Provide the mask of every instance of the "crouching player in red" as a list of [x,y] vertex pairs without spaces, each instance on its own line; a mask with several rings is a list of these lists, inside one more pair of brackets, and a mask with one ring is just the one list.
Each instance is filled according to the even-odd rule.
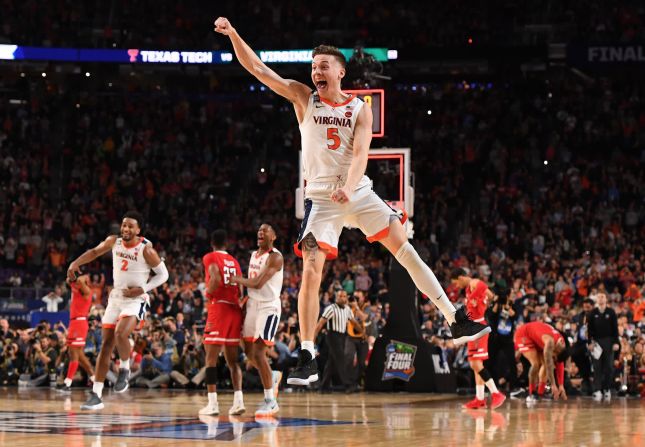
[[205,272],[206,294],[208,301],[206,326],[204,330],[204,345],[206,353],[206,368],[205,372],[208,395],[208,405],[198,412],[202,415],[219,415],[216,387],[217,381],[217,365],[219,354],[223,348],[226,361],[229,368],[234,390],[234,400],[233,405],[229,411],[229,415],[239,415],[245,412],[242,391],[242,373],[238,361],[238,349],[240,344],[242,323],[242,311],[240,306],[241,286],[231,284],[231,278],[242,275],[242,271],[237,260],[225,250],[227,235],[224,230],[220,229],[214,231],[211,236],[211,244],[214,250],[203,257],[203,263]]
[[[495,409],[502,405],[506,399],[505,395],[498,390],[490,373],[484,366],[483,362],[489,358],[488,349],[489,333],[476,340],[468,342],[467,346],[469,363],[474,373],[476,385],[476,398],[463,406],[469,409],[486,408],[485,387],[489,389],[491,396],[491,408]],[[484,281],[469,277],[464,269],[458,268],[451,273],[451,282],[460,289],[465,289],[466,295],[465,305],[468,315],[474,322],[486,325],[485,314],[489,300],[493,295]]]
[[524,324],[517,329],[514,336],[514,340],[516,352],[522,355],[530,362],[529,379],[529,395],[526,403],[536,402],[544,393],[547,379],[551,385],[555,401],[560,397],[567,398],[564,386],[564,363],[569,355],[564,338],[556,329],[545,323],[537,321]]
[[92,293],[89,284],[89,275],[81,275],[73,282],[68,279],[72,291],[70,307],[70,322],[68,330],[67,339],[69,358],[69,363],[66,377],[63,386],[57,391],[67,394],[71,393],[71,385],[75,374],[79,365],[85,370],[89,377],[93,378],[94,372],[91,364],[83,352],[86,342],[86,338],[88,331],[88,321],[87,317],[92,303]]

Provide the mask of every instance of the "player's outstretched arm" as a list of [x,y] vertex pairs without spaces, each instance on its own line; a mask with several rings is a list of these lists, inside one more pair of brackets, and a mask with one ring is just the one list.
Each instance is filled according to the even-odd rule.
[[214,30],[229,37],[233,45],[236,56],[241,65],[256,78],[276,93],[284,97],[295,104],[306,107],[311,89],[304,84],[294,80],[282,78],[276,73],[264,64],[251,48],[239,35],[227,18],[219,17],[214,23]]
[[273,276],[276,273],[282,269],[283,263],[283,258],[281,254],[273,252],[269,257],[266,268],[255,278],[246,278],[237,276],[230,279],[233,284],[240,284],[248,288],[259,289],[263,287]]
[[77,275],[81,273],[80,267],[91,262],[97,258],[111,250],[116,242],[117,236],[113,235],[109,236],[95,247],[90,249],[85,252],[71,263],[68,269],[67,274],[68,279],[72,282],[76,280]]

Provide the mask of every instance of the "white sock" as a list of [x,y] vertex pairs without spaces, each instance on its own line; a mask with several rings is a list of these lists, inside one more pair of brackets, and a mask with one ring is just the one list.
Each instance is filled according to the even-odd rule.
[[498,390],[494,381],[492,378],[485,382],[486,387],[488,388],[491,393],[498,393]]
[[425,264],[411,244],[407,242],[400,247],[395,256],[397,260],[407,271],[410,275],[417,288],[430,298],[430,301],[434,303],[443,314],[449,324],[454,324],[456,309],[450,301],[431,269]]
[[100,382],[95,382],[93,383],[93,387],[92,389],[95,394],[100,398],[102,398],[102,392],[104,387],[104,383],[102,381]]
[[208,393],[208,400],[209,404],[216,404],[218,403],[217,398],[217,392],[212,392],[214,393]]
[[130,359],[126,359],[128,360],[120,360],[119,368],[122,369],[130,370]]
[[274,392],[272,388],[268,389],[264,389],[264,396],[265,400],[273,400],[274,398]]
[[65,378],[64,381],[64,385],[67,387],[71,387],[72,381],[73,383],[72,379],[68,378]]
[[234,403],[244,404],[243,403],[243,394],[242,390],[236,390],[238,391],[234,391]]
[[484,400],[485,398],[485,386],[483,385],[476,385],[476,398],[479,400]]
[[314,357],[315,359],[315,349],[314,342],[312,341],[302,341],[301,344],[302,349],[309,351],[313,359]]

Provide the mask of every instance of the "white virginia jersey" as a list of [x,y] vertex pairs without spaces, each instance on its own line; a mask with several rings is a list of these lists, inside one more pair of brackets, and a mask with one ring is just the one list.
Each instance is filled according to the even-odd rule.
[[[264,302],[279,302],[283,281],[283,268],[281,268],[259,289],[248,288],[248,293],[249,299]],[[273,248],[271,252],[266,252],[258,256],[258,251],[254,251],[251,256],[248,272],[248,278],[256,278],[267,267],[266,265],[271,253],[280,253],[277,249]]]
[[143,237],[139,237],[139,241],[134,247],[128,248],[124,245],[122,238],[117,238],[116,242],[112,249],[113,265],[113,277],[115,289],[124,289],[134,287],[144,287],[149,279],[151,268],[147,263],[143,255],[144,246],[153,246],[151,242]]
[[[304,178],[307,183],[341,183],[346,180],[353,154],[354,131],[358,116],[364,104],[363,100],[353,95],[341,104],[333,104],[321,98],[315,91],[310,96],[304,118],[300,126],[302,145],[302,158],[304,174]],[[365,175],[360,182],[359,187],[370,182]]]

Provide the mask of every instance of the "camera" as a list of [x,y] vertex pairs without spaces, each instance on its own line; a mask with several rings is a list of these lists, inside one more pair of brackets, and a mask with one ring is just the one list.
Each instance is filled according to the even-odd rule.
[[187,348],[188,351],[193,351],[195,350],[195,346],[193,344],[189,344]]
[[145,357],[145,355],[150,355],[151,353],[150,349],[146,348],[145,348],[142,353]]

